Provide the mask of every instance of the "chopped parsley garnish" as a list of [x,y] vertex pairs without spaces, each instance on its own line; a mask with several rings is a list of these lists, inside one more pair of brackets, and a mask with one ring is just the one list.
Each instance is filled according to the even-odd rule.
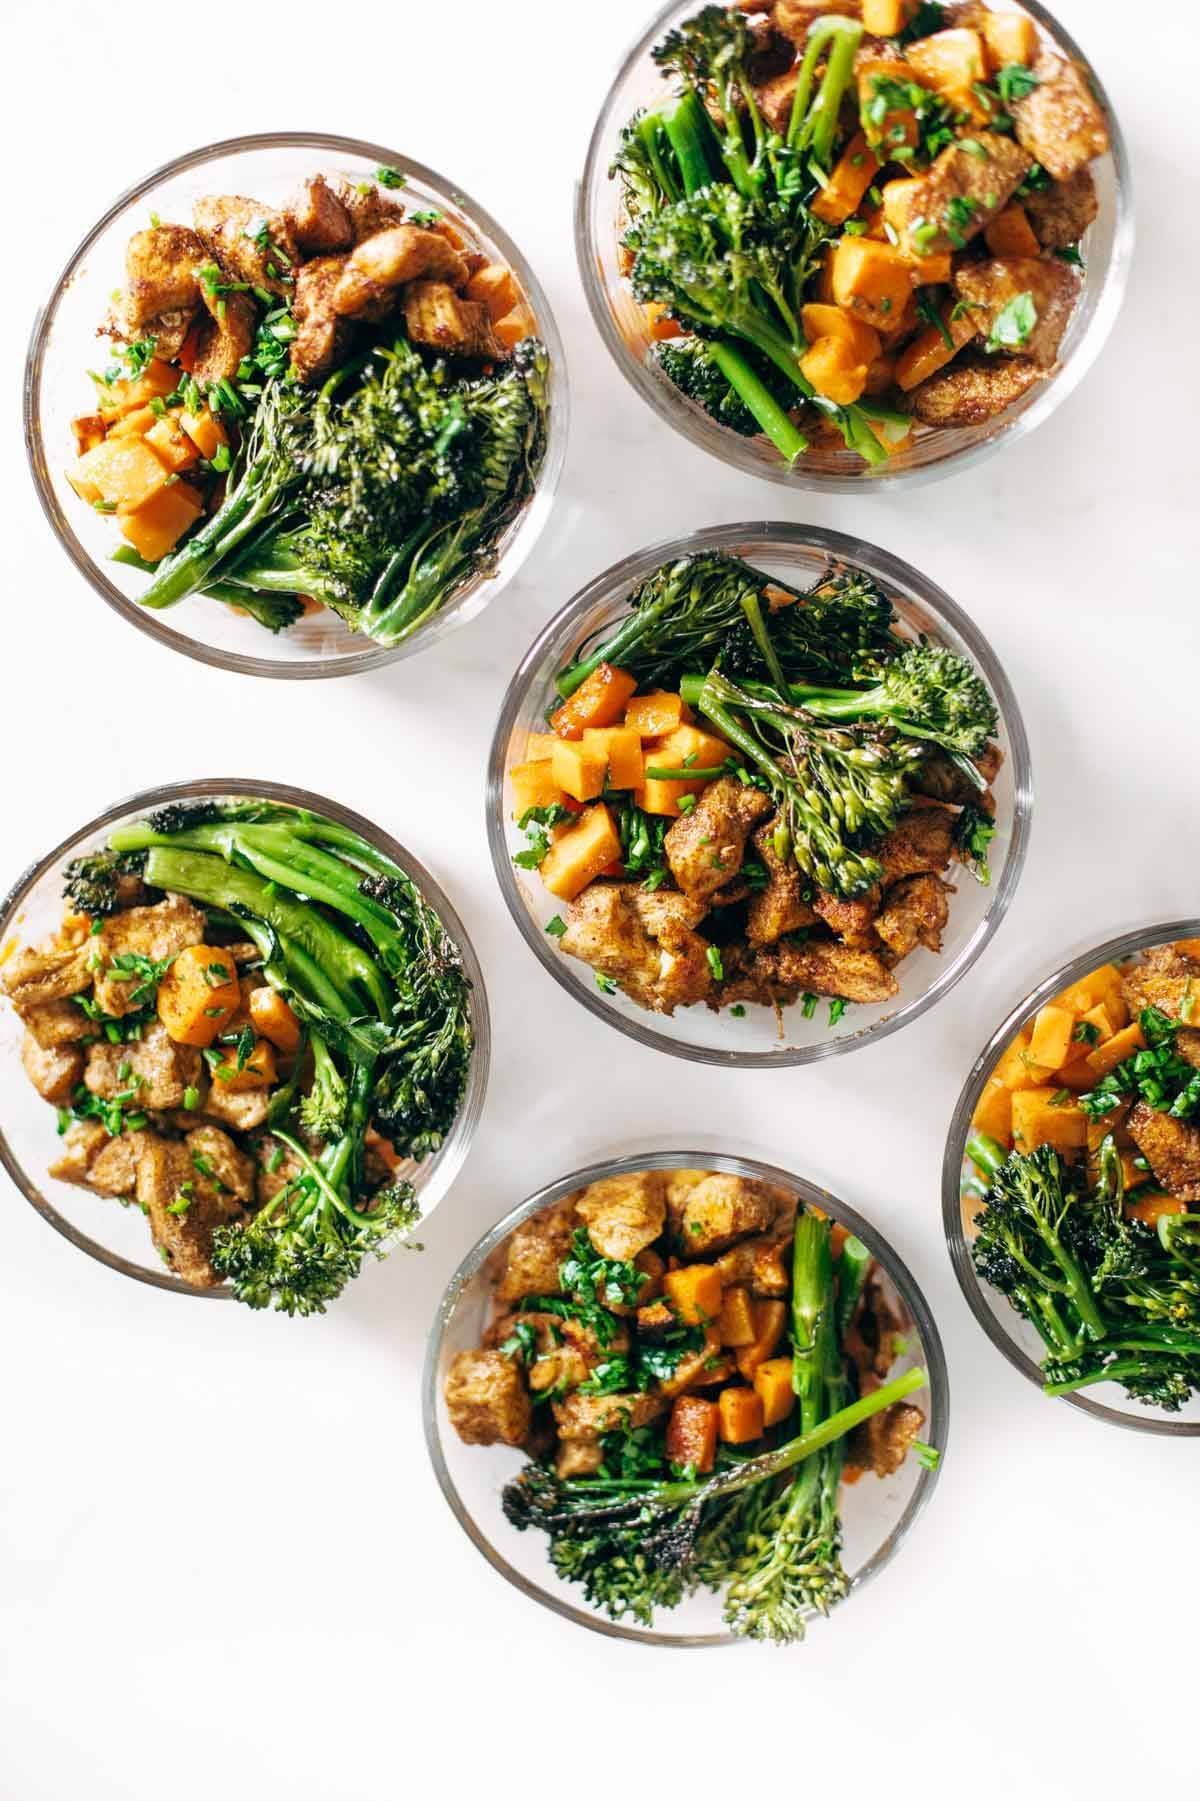
[[1029,67],[1018,64],[1012,64],[1000,70],[995,77],[995,87],[1005,105],[1010,105],[1027,97],[1040,85],[1039,79]]
[[1025,291],[1008,302],[995,317],[986,345],[987,351],[993,353],[1000,350],[1017,351],[1027,343],[1038,322],[1038,311],[1031,291]]
[[397,189],[406,185],[408,179],[401,171],[389,166],[380,166],[375,171],[375,179],[380,186],[389,189]]

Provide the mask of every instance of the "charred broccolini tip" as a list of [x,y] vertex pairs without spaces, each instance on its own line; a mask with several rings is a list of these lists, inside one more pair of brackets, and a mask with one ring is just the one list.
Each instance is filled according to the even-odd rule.
[[138,875],[144,870],[145,856],[139,852],[116,853],[102,850],[74,859],[65,867],[63,883],[63,897],[75,911],[97,919],[115,914],[120,903],[120,881],[123,876]]
[[920,642],[907,647],[882,670],[877,685],[870,689],[833,690],[795,683],[789,684],[788,698],[822,719],[856,721],[874,719],[905,735],[918,738],[969,758],[980,755],[998,728],[998,713],[987,687],[969,660],[943,647]]

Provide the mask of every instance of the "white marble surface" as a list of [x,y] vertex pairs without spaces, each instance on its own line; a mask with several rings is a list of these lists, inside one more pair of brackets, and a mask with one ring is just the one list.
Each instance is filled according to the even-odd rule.
[[[916,494],[823,501],[734,477],[658,425],[614,375],[586,317],[571,247],[572,179],[612,66],[646,15],[644,0],[360,4],[340,19],[304,0],[285,12],[253,0],[224,15],[21,0],[9,13],[4,156],[16,234],[0,291],[9,351],[1,444],[5,495],[4,882],[76,822],[133,787],[220,768],[325,789],[388,825],[431,864],[461,907],[488,974],[497,1048],[488,1113],[458,1190],[428,1227],[426,1252],[370,1269],[329,1319],[304,1325],[174,1298],[123,1281],[71,1250],[5,1184],[0,1209],[0,1795],[7,1801],[191,1801],[208,1794],[348,1801],[425,1787],[565,1783],[588,1795],[630,1784],[745,1782],[745,1744],[797,1793],[866,1783],[900,1797],[1116,1797],[1177,1773],[1193,1655],[1195,1446],[1127,1436],[1041,1401],[983,1340],[960,1299],[942,1242],[937,1187],[943,1135],[963,1071],[1004,1008],[1066,954],[1131,922],[1200,911],[1192,770],[1197,672],[1194,327],[1200,268],[1181,183],[1194,152],[1195,16],[1180,0],[1133,12],[1116,0],[1061,0],[1063,14],[1103,72],[1131,138],[1141,242],[1124,316],[1090,380],[1031,442],[967,475]],[[200,139],[296,125],[375,137],[453,172],[502,218],[539,268],[569,345],[576,428],[555,524],[505,602],[427,657],[348,684],[254,684],[172,657],[123,625],[76,578],[36,508],[19,439],[19,359],[34,310],[70,245],[119,188]],[[540,972],[499,903],[483,840],[481,769],[506,675],[537,625],[593,571],[639,544],[709,521],[776,515],[860,532],[925,568],[976,616],[1011,672],[1034,744],[1036,832],[1024,883],[997,941],[948,1002],[889,1043],[813,1071],[731,1077],[648,1055],[585,1016]],[[416,1406],[421,1353],[439,1289],[482,1227],[537,1184],[604,1151],[684,1137],[759,1151],[838,1188],[890,1234],[934,1302],[950,1355],[956,1417],[936,1504],[893,1569],[796,1654],[668,1655],[607,1644],[540,1613],[486,1568],[448,1513],[427,1466]],[[751,1734],[717,1727],[714,1684]]]

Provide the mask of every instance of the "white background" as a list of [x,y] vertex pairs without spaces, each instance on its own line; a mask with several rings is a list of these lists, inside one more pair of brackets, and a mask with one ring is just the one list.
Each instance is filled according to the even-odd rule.
[[[6,1183],[0,1201],[0,1794],[5,1801],[191,1801],[204,1795],[350,1801],[431,1788],[601,1792],[772,1782],[793,1796],[858,1789],[902,1798],[1118,1797],[1174,1775],[1195,1792],[1194,1732],[1197,1445],[1127,1435],[1041,1400],[985,1341],[960,1299],[944,1248],[937,1197],[942,1140],[963,1072],[1004,1010],[1064,956],[1130,923],[1200,913],[1194,774],[1200,651],[1196,621],[1197,233],[1185,186],[1194,180],[1197,25],[1190,4],[1062,0],[1062,15],[1104,75],[1132,145],[1140,245],[1122,321],[1090,379],[1034,438],[973,472],[910,495],[815,499],[730,474],[654,421],[612,369],[586,314],[572,253],[573,179],[613,67],[648,15],[647,0],[476,0],[174,9],[19,0],[7,30],[3,432],[5,655],[0,747],[6,770],[0,883],[117,795],[155,782],[212,773],[267,777],[325,791],[379,820],[430,864],[462,910],[487,974],[496,1032],[492,1093],[466,1174],[425,1232],[426,1250],[368,1270],[330,1317],[305,1324],[162,1294],[123,1280],[66,1245]],[[477,623],[418,661],[349,682],[296,685],[246,681],[175,657],[127,628],[75,576],[38,511],[19,442],[18,365],[37,304],[86,225],[143,171],[204,140],[284,127],[359,134],[445,169],[501,218],[541,274],[568,346],[575,428],[555,520],[516,587]],[[646,1053],[578,1010],[536,965],[500,904],[484,845],[484,758],[507,675],[539,624],[596,570],[641,544],[705,523],[772,516],[853,530],[912,560],[972,611],[1011,674],[1033,741],[1037,792],[1034,843],[1023,884],[996,942],[947,1002],[890,1042],[813,1070],[731,1076]],[[658,1653],[601,1641],[536,1609],[484,1565],[447,1510],[428,1469],[417,1413],[424,1337],[443,1283],[482,1228],[539,1184],[604,1152],[684,1138],[773,1157],[835,1188],[889,1234],[928,1292],[946,1339],[955,1398],[950,1449],[934,1504],[893,1568],[797,1652]]]

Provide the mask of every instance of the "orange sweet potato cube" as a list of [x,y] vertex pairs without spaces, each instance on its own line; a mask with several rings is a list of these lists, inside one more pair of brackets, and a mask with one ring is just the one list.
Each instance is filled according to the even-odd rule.
[[562,803],[565,794],[554,778],[550,761],[520,763],[510,771],[513,817],[519,820],[532,808],[543,808]]
[[699,1474],[712,1470],[716,1452],[718,1428],[718,1409],[716,1404],[696,1396],[682,1395],[675,1400],[668,1423],[666,1437],[666,1453],[670,1463],[683,1467],[693,1467]]
[[637,686],[636,679],[630,674],[607,663],[601,663],[581,684],[574,694],[552,715],[550,723],[555,733],[564,740],[580,740],[585,727],[601,727],[619,723]]
[[123,536],[146,562],[155,563],[167,554],[201,515],[202,505],[199,495],[187,482],[175,481],[156,491],[135,510],[122,514],[120,525]]
[[185,948],[177,954],[159,984],[155,1003],[159,1018],[173,1042],[199,1048],[211,1046],[241,1006],[241,989],[234,961],[228,952],[201,944]]
[[748,1288],[740,1284],[733,1284],[723,1291],[719,1323],[720,1334],[723,1345],[738,1349],[754,1342],[755,1332],[752,1300]]
[[669,1272],[663,1278],[664,1293],[679,1319],[686,1325],[710,1325],[718,1320],[721,1312],[722,1284],[720,1273],[714,1264],[694,1263]]
[[770,1358],[759,1366],[753,1377],[754,1387],[763,1405],[764,1428],[780,1423],[791,1414],[796,1398],[793,1387],[793,1366],[791,1357]]
[[559,899],[571,901],[610,865],[621,858],[620,836],[609,808],[601,803],[585,809],[575,824],[567,829],[554,843],[539,867],[540,876],[547,889]]
[[752,1381],[757,1370],[772,1356],[782,1339],[786,1327],[787,1311],[785,1303],[779,1300],[757,1300],[754,1304],[755,1338],[752,1344],[738,1349],[736,1359],[738,1370],[746,1380]]
[[603,757],[607,768],[607,785],[610,789],[622,791],[639,789],[643,784],[644,760],[640,735],[634,728],[624,725],[599,728],[585,728],[582,741],[585,753],[590,752]]
[[625,710],[625,725],[638,732],[641,739],[655,739],[667,736],[685,721],[686,711],[681,695],[657,690],[631,698]]
[[762,1436],[764,1428],[764,1410],[762,1401],[754,1388],[740,1385],[725,1388],[718,1397],[718,1429],[721,1442],[736,1445],[748,1443]]
[[583,802],[597,799],[604,789],[608,761],[602,753],[579,742],[560,740],[554,748],[549,766],[554,784],[574,799]]

